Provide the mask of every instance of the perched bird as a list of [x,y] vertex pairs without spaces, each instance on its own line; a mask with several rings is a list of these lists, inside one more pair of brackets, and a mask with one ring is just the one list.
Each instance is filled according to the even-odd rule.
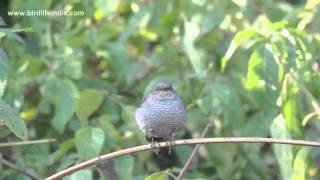
[[172,144],[174,140],[174,134],[185,126],[186,121],[187,117],[186,108],[185,104],[183,100],[179,95],[172,87],[170,83],[164,81],[160,81],[146,97],[140,107],[136,111],[135,116],[137,123],[139,127],[145,134],[147,138],[151,139],[154,148],[155,146],[155,141],[163,141],[170,142],[169,151],[170,155]]

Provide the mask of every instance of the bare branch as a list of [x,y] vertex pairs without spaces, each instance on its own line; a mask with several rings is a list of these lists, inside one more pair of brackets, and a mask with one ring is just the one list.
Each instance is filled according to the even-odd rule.
[[36,140],[28,141],[10,142],[4,143],[0,143],[0,148],[5,147],[13,146],[24,145],[35,144],[44,143],[48,143],[53,142],[56,140],[54,139],[44,139],[40,140]]
[[[266,143],[277,144],[298,145],[307,146],[320,147],[320,142],[312,141],[299,140],[277,139],[271,138],[249,137],[225,137],[221,138],[207,138],[189,139],[179,140],[175,141],[174,145],[181,145],[198,144],[221,143]],[[151,144],[146,145],[138,146],[118,151],[101,156],[92,159],[73,166],[66,169],[46,178],[46,180],[52,180],[59,179],[79,170],[95,165],[103,161],[117,157],[127,155],[133,154],[141,151],[152,150]],[[167,147],[169,143],[163,142],[159,143],[159,147]]]
[[[181,179],[183,175],[186,171],[190,165],[198,150],[201,144],[197,144],[191,154],[183,168],[181,170],[177,178],[176,179],[176,180],[180,180]],[[207,132],[212,125],[211,123],[208,123],[206,127],[201,136],[201,138],[204,138],[206,136]]]

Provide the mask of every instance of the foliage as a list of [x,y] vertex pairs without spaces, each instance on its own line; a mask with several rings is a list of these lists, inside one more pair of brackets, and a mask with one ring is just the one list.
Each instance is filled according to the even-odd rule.
[[[319,140],[320,100],[320,22],[317,18],[320,14],[320,8],[316,1],[286,1],[241,0],[225,1],[191,0],[145,1],[127,0],[69,1],[61,0],[25,1],[11,0],[7,10],[63,10],[84,11],[86,16],[8,16],[4,13],[0,14],[8,26],[0,27],[0,142],[10,142],[28,139],[32,140],[56,138],[54,143],[10,147],[1,149],[1,155],[18,166],[34,172],[40,177],[45,177],[80,162],[102,154],[147,143],[134,118],[135,109],[156,81],[163,79],[170,80],[186,102],[188,110],[188,120],[186,128],[178,134],[178,138],[194,138],[199,136],[209,121],[215,125],[209,132],[208,137],[241,136],[252,136]],[[251,144],[216,144],[205,146],[184,176],[188,178],[221,179],[319,179],[319,150],[283,145],[274,146]],[[170,170],[161,171],[149,152],[114,159],[114,170],[120,179],[164,179],[178,171],[190,155],[191,147],[176,147],[181,164]],[[103,179],[102,172],[95,168],[89,168],[73,174],[67,179]],[[27,179],[25,175],[0,163],[0,179]]]

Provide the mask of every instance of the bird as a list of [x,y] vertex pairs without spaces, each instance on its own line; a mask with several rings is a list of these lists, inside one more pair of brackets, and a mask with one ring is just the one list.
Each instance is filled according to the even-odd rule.
[[165,81],[159,81],[155,86],[148,94],[144,99],[141,105],[137,109],[135,113],[135,118],[138,125],[145,135],[147,139],[152,141],[152,147],[155,148],[155,142],[164,141],[169,143],[169,153],[170,155],[172,145],[173,145],[175,133],[185,127],[187,118],[187,113],[186,106],[184,101],[177,91],[172,88],[172,83]]

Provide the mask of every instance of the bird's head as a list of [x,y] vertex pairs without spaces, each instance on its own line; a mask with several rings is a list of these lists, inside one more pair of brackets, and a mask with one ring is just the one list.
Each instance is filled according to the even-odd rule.
[[175,91],[172,87],[171,83],[164,81],[159,81],[161,82],[157,83],[152,92],[157,98],[162,99],[171,99],[175,98],[176,91],[175,93]]

